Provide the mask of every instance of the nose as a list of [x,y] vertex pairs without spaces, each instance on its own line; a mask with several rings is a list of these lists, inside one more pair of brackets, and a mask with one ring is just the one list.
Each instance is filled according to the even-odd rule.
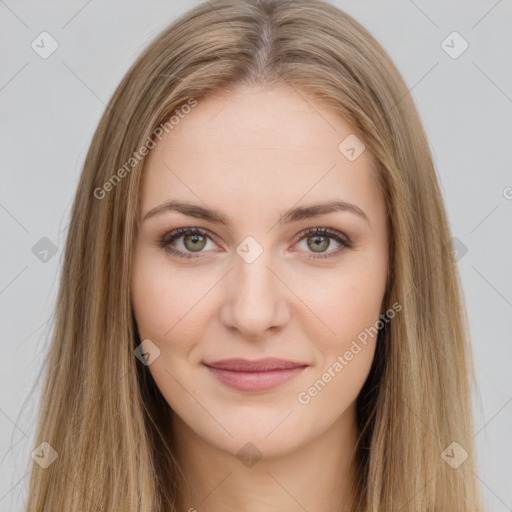
[[287,288],[276,274],[271,267],[270,257],[265,250],[255,261],[249,263],[237,255],[234,264],[235,268],[228,275],[229,279],[225,298],[220,311],[221,323],[230,330],[238,332],[239,336],[253,341],[266,338],[271,334],[279,331],[289,322],[290,316],[289,305],[286,298]]

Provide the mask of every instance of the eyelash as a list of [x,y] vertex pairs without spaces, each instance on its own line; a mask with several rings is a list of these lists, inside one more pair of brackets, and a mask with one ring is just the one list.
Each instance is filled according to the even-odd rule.
[[[310,236],[321,236],[333,239],[342,245],[340,247],[328,253],[311,256],[306,256],[306,259],[315,260],[333,257],[344,251],[353,247],[353,245],[350,240],[339,233],[329,228],[309,228],[300,233],[297,243]],[[170,244],[183,236],[197,234],[212,239],[212,237],[205,230],[198,228],[179,228],[165,234],[158,242],[160,247],[173,256],[183,259],[191,259],[199,257],[199,252],[195,255],[191,253],[186,253],[172,248]]]

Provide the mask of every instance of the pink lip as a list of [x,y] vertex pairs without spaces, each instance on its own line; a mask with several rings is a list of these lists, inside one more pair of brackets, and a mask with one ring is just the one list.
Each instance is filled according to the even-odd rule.
[[203,363],[207,366],[227,370],[246,372],[253,372],[268,371],[286,369],[308,366],[306,363],[297,362],[275,358],[266,358],[254,361],[241,358],[233,358],[216,361],[211,363]]
[[300,374],[308,365],[301,363],[272,358],[268,358],[255,361],[251,361],[243,359],[231,359],[219,361],[212,363],[204,363],[213,375],[222,383],[234,389],[241,391],[262,391],[274,388],[292,379]]

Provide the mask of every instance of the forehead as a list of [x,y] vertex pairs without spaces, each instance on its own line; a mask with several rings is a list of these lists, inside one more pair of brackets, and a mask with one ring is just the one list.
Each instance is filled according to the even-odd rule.
[[203,99],[169,131],[148,155],[143,173],[142,200],[142,215],[158,204],[172,198],[200,201],[219,209],[237,212],[242,208],[248,213],[264,210],[270,215],[300,201],[311,202],[321,199],[342,199],[358,202],[363,209],[377,206],[381,200],[375,179],[374,160],[368,150],[364,151],[354,160],[350,161],[340,149],[340,142],[354,138],[354,130],[347,122],[315,97],[302,90],[284,85],[272,89],[257,87],[240,87],[233,92],[221,91]]

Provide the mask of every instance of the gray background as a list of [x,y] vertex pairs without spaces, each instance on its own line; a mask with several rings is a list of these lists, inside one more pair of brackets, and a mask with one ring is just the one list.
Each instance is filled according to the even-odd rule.
[[[1,343],[0,376],[0,511],[19,511],[24,503],[38,401],[37,394],[29,396],[45,350],[48,321],[56,295],[62,254],[71,203],[88,146],[108,99],[136,56],[175,17],[195,5],[197,1],[58,1],[49,2],[0,0],[1,75],[0,80],[2,185],[0,191],[0,219],[2,231],[0,282]],[[472,334],[478,389],[474,396],[475,430],[479,464],[478,474],[489,510],[497,512],[512,510],[512,391],[510,334],[512,325],[512,246],[511,229],[512,206],[511,139],[512,131],[511,0],[456,1],[397,0],[393,2],[340,0],[331,2],[355,17],[381,42],[399,68],[414,97],[428,135],[453,233],[459,240],[459,267],[463,281]],[[45,30],[58,42],[58,50],[43,60],[30,45]],[[469,48],[456,59],[449,55],[441,44],[454,30],[468,42]],[[50,251],[45,258],[32,247],[49,247],[47,238],[57,247],[55,256]],[[452,53],[461,50],[461,41],[447,39]]]

